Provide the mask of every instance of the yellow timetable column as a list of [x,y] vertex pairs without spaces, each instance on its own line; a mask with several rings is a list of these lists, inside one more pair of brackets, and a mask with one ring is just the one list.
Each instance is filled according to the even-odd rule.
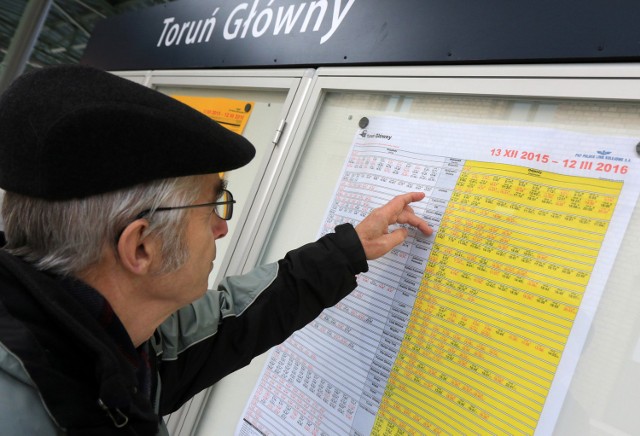
[[373,429],[373,434],[530,434],[534,432],[620,193],[623,183],[540,171],[512,165],[467,161],[455,187],[436,236],[403,342],[393,367]]

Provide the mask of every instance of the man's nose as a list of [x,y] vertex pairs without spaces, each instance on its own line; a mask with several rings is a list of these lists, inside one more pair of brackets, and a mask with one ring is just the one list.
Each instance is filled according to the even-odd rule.
[[227,221],[220,218],[214,212],[213,217],[214,221],[212,224],[212,232],[215,239],[220,239],[227,235],[228,229]]

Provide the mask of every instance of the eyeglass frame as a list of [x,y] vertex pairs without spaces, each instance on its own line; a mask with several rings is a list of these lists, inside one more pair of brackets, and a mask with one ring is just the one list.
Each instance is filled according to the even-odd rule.
[[[160,207],[153,209],[146,209],[136,215],[132,221],[134,221],[143,218],[149,214],[159,211],[165,211],[185,209],[212,206],[229,205],[229,209],[228,217],[221,217],[217,212],[215,206],[211,213],[214,214],[222,220],[227,221],[231,219],[233,214],[233,206],[236,202],[233,198],[232,193],[226,189],[222,189],[221,192],[225,193],[229,196],[230,200],[204,203],[191,205],[168,207]],[[117,245],[124,231],[124,227],[118,234],[115,240],[115,244]]]
[[[233,215],[233,204],[237,203],[233,198],[232,193],[226,189],[222,189],[221,192],[227,194],[230,200],[211,202],[198,204],[169,207],[160,207],[153,209],[148,209],[144,210],[135,216],[134,221],[143,218],[151,213],[174,210],[197,208],[202,207],[213,206],[212,214],[213,213],[222,220],[227,221],[231,219]],[[220,206],[221,205],[228,205],[228,217],[223,217],[218,214],[216,206]]]

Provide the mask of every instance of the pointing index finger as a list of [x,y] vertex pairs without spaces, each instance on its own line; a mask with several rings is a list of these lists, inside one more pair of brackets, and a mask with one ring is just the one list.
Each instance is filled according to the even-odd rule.
[[434,232],[427,222],[417,216],[409,205],[410,203],[419,201],[425,198],[425,193],[421,192],[411,192],[409,193],[400,195],[391,200],[389,205],[394,212],[395,218],[395,222],[402,224],[408,224],[417,228],[425,235],[430,235]]

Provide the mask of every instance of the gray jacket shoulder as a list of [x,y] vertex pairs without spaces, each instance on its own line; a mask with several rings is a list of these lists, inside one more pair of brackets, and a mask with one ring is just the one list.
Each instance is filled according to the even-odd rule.
[[173,314],[158,328],[161,338],[160,351],[156,343],[156,351],[161,353],[162,360],[176,360],[179,354],[194,345],[216,334],[221,321],[228,316],[238,316],[247,309],[264,290],[274,281],[278,274],[278,263],[271,263],[256,268],[247,274],[240,276],[232,276],[225,278],[215,290],[209,290],[203,297]]
[[29,435],[34,434],[46,436],[53,435],[63,435],[64,433],[60,431],[48,413],[40,397],[29,376],[19,360],[0,343],[0,435],[6,435],[18,434]]

